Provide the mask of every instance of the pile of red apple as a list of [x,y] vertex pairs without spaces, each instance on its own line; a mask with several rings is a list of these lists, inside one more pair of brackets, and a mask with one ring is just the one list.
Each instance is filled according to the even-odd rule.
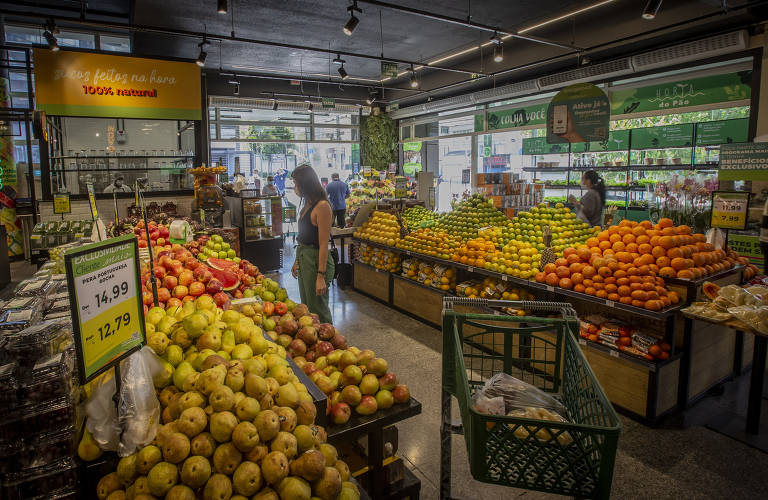
[[148,223],[149,230],[145,230],[145,225],[143,221],[139,221],[136,225],[133,230],[138,239],[138,244],[139,248],[147,248],[148,244],[147,236],[149,236],[149,240],[151,241],[152,247],[159,246],[164,246],[168,244],[169,232],[168,226],[151,221]]
[[[333,424],[345,424],[349,419],[353,410],[360,415],[371,415],[379,409],[386,409],[397,403],[406,403],[411,399],[407,385],[398,383],[396,375],[388,370],[387,360],[377,358],[371,349],[362,350],[348,346],[347,340],[333,325],[319,322],[317,316],[309,313],[307,306],[303,304],[296,305],[290,312],[281,312],[286,305],[280,302],[273,304],[266,302],[263,307],[264,320],[262,325],[276,342],[286,348],[293,360],[328,397],[328,413]],[[278,316],[272,316],[272,308]]]

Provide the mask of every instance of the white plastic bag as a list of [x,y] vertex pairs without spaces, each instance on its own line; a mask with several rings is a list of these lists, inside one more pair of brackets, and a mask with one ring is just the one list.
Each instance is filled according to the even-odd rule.
[[550,394],[543,391],[532,385],[523,381],[502,372],[495,375],[488,380],[482,390],[482,394],[488,398],[503,397],[507,413],[516,410],[524,410],[529,407],[538,408],[543,408],[563,416],[567,415],[567,410],[562,403],[561,403]]

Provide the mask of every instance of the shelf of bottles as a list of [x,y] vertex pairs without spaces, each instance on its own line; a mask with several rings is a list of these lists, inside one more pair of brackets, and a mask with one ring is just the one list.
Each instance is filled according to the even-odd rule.
[[[244,232],[244,240],[248,242],[272,239],[276,237],[280,237],[281,227],[275,227],[280,221],[281,214],[279,210],[275,210],[275,201],[276,199],[279,207],[280,199],[269,197],[257,197],[253,198],[242,198],[242,208]],[[273,219],[273,212],[277,215],[277,219]]]

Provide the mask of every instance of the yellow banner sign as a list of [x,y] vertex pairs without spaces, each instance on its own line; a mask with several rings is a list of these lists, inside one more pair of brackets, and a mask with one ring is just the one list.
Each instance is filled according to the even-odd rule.
[[200,69],[196,64],[190,63],[92,53],[61,51],[54,52],[46,49],[34,49],[34,72],[37,109],[53,115],[122,118],[140,118],[198,120],[202,118]]
[[54,214],[66,214],[71,213],[70,197],[70,193],[55,193],[53,196],[53,210]]

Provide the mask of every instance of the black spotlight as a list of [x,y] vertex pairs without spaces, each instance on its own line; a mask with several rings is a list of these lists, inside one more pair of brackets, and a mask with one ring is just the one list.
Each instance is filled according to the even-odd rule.
[[56,30],[53,20],[51,20],[45,27],[43,35],[48,45],[49,49],[55,52],[60,50],[57,39],[54,34]]
[[206,58],[207,58],[207,54],[204,49],[204,46],[208,43],[204,35],[202,42],[198,45],[200,49],[200,51],[197,60],[195,61],[196,63],[199,67],[204,67]]
[[410,84],[411,88],[418,88],[420,84],[417,78],[415,69],[414,68],[412,64],[409,71],[411,75],[410,80]]
[[350,13],[350,18],[347,22],[343,28],[343,32],[348,36],[351,36],[359,23],[359,19],[353,14],[356,12],[362,13],[362,11],[357,5],[357,0],[353,0],[353,4],[347,7],[347,11]]
[[342,65],[338,68],[338,72],[341,77],[342,81],[348,78],[348,76],[349,76],[342,63]]
[[228,11],[228,4],[227,0],[217,0],[217,12],[220,14],[226,14]]
[[654,20],[659,11],[663,0],[649,0],[644,9],[642,14],[642,18],[646,20]]
[[273,111],[277,111],[278,109],[278,103],[277,99],[275,99],[273,100],[272,109]]
[[494,44],[493,53],[493,60],[497,63],[502,62],[504,58],[503,51],[503,42],[500,36],[496,32],[490,41]]

